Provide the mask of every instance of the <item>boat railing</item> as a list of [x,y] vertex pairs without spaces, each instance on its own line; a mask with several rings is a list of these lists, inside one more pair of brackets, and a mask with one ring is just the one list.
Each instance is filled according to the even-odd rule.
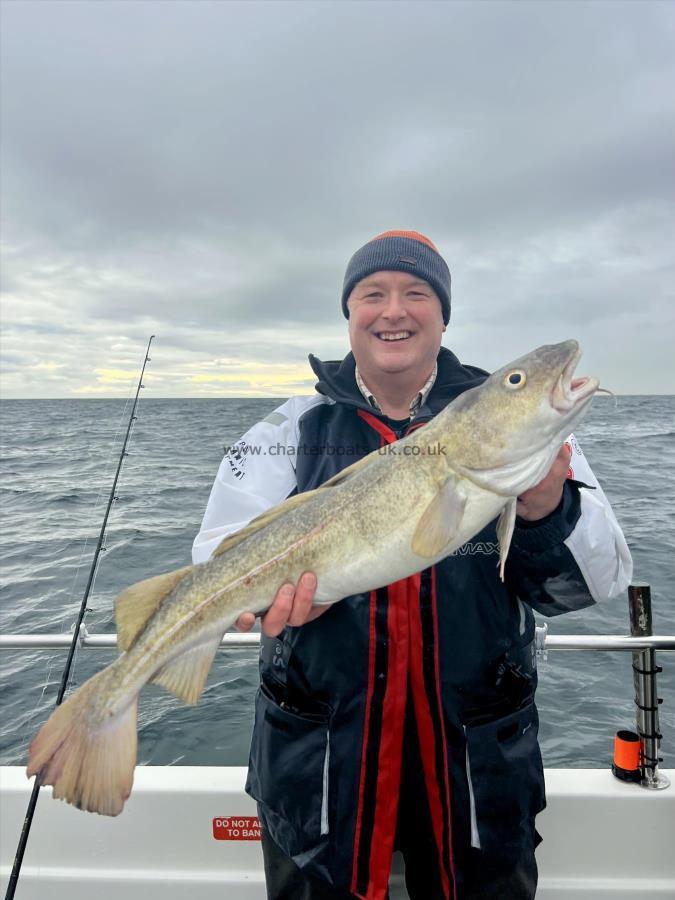
[[[654,650],[675,652],[675,635],[656,635],[645,637],[635,637],[623,635],[581,635],[575,634],[559,635],[550,633],[547,624],[535,628],[535,645],[539,656],[551,650],[568,650],[637,651]],[[0,650],[55,649],[67,649],[72,641],[72,632],[56,634],[51,633],[15,634],[0,635]],[[85,626],[80,625],[78,646],[88,649],[116,649],[118,636],[114,633],[90,633]],[[221,649],[258,649],[261,635],[257,633],[226,633],[221,640]]]
[[[656,651],[675,651],[675,635],[652,635],[651,589],[645,584],[633,584],[628,589],[631,635],[576,634],[558,635],[550,634],[546,624],[535,627],[535,649],[540,659],[552,650],[599,651],[631,651],[632,657],[636,713],[636,732],[631,738],[639,743],[639,765],[627,777],[647,788],[659,790],[669,786],[669,781],[659,770],[661,736],[659,722],[659,707],[662,702],[657,693],[657,676],[661,669],[656,663]],[[73,643],[73,631],[69,633],[52,634],[41,633],[0,635],[0,650],[30,650],[69,649]],[[79,626],[77,644],[84,649],[116,649],[118,637],[113,633],[89,633],[82,622]],[[261,635],[257,633],[233,633],[224,634],[220,647],[232,650],[258,649]],[[622,770],[615,770],[616,777],[621,777]]]

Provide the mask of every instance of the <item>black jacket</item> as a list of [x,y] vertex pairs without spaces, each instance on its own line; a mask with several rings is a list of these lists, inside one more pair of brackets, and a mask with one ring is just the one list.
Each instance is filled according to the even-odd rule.
[[[542,764],[537,739],[537,714],[533,699],[536,683],[533,607],[549,615],[594,603],[577,562],[564,542],[576,528],[583,528],[579,483],[568,479],[559,508],[536,526],[517,523],[508,559],[505,584],[499,580],[495,521],[448,558],[422,573],[366,595],[350,596],[300,628],[287,627],[277,639],[262,638],[261,685],[257,698],[247,791],[258,801],[261,820],[276,844],[300,866],[335,886],[372,900],[385,897],[395,837],[406,710],[414,712],[426,787],[426,801],[438,850],[441,880],[449,897],[461,897],[462,861],[472,844],[490,859],[507,861],[537,841],[533,818],[545,806]],[[311,360],[322,397],[287,403],[241,441],[272,441],[278,426],[298,448],[293,475],[276,477],[286,493],[313,489],[357,459],[428,421],[458,395],[485,380],[485,371],[461,364],[449,350],[441,349],[435,385],[411,426],[401,428],[370,407],[356,386],[352,354],[339,363]],[[265,462],[237,451],[221,465],[220,483],[236,479],[235,503],[245,478],[256,478]],[[203,535],[215,534],[218,513],[206,511]],[[210,506],[215,511],[219,501],[215,486]],[[253,490],[257,506],[264,490]],[[270,487],[271,505],[278,500]]]

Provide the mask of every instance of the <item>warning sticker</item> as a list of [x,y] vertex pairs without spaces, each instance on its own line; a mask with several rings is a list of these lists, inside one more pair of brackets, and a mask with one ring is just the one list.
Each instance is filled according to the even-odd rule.
[[249,817],[220,817],[214,818],[212,823],[213,831],[213,837],[217,840],[260,840],[260,823],[258,817],[253,816]]

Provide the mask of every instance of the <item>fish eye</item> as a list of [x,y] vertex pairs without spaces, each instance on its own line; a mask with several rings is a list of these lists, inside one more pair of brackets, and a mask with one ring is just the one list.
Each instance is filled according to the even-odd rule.
[[527,378],[526,373],[522,370],[513,370],[504,377],[504,384],[508,389],[517,390],[525,386]]

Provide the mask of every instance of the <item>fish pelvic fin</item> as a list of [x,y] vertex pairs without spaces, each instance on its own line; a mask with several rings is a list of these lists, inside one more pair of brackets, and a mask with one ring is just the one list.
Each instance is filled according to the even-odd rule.
[[201,695],[221,639],[219,636],[215,641],[213,639],[199,644],[183,652],[160,668],[150,681],[163,687],[188,704],[195,704]]
[[499,517],[497,525],[497,535],[500,551],[499,568],[501,581],[504,582],[505,565],[515,527],[516,512],[517,504],[517,498],[512,498],[504,507]]
[[63,800],[81,809],[115,817],[121,812],[132,788],[137,749],[137,695],[121,713],[102,720],[91,714],[99,694],[102,672],[91,678],[57,708],[40,730],[30,745],[27,777],[35,775],[41,785],[53,785],[53,798]]
[[192,570],[192,565],[138,582],[121,592],[115,602],[115,613],[119,648],[124,651],[128,650],[135,642],[147,623],[159,607],[164,599]]
[[459,480],[451,475],[445,481],[436,495],[428,505],[421,517],[412,538],[412,548],[414,553],[425,558],[437,557],[456,535],[459,529],[465,509],[466,497],[459,485]]

